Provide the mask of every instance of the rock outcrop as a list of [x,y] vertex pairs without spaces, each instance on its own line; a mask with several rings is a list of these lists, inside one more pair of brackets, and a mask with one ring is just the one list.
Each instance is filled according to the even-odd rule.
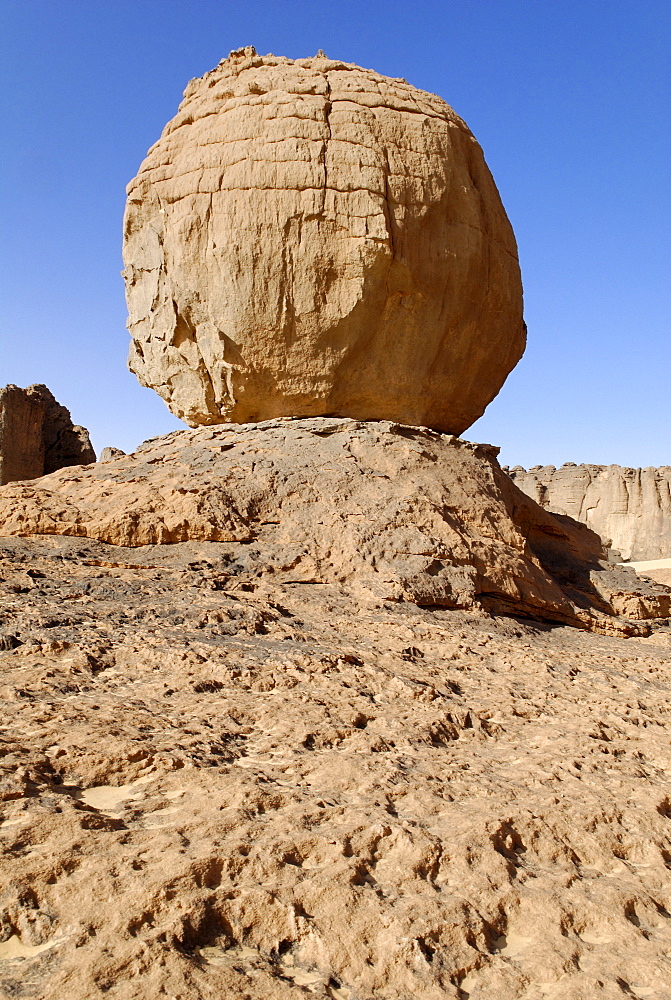
[[0,485],[21,480],[31,480],[65,467],[88,464],[97,461],[86,428],[73,424],[68,410],[56,401],[53,395],[45,385],[37,384],[24,389],[10,384],[0,390]]
[[579,523],[546,512],[517,488],[498,466],[495,448],[468,443],[424,428],[335,418],[281,419],[253,425],[206,427],[176,432],[147,442],[131,455],[0,489],[0,535],[73,535],[131,547],[190,541],[227,543],[220,550],[228,575],[256,583],[267,579],[339,585],[367,599],[410,601],[420,605],[471,608],[475,606],[601,629],[630,629],[613,615],[637,619],[668,617],[671,597],[666,587],[638,580],[634,572],[609,565],[600,537]]
[[124,451],[115,447],[107,446],[102,449],[99,460],[101,462],[106,462],[127,455]]
[[155,388],[176,415],[191,425],[264,420],[278,416],[338,415],[424,425],[459,434],[480,416],[522,354],[525,344],[521,282],[514,236],[481,150],[467,126],[442,99],[407,84],[324,56],[298,60],[259,55],[249,48],[236,52],[187,87],[182,104],[129,185],[124,238],[125,280],[132,342],[129,364],[143,385]]
[[653,560],[671,557],[671,467],[634,469],[617,466],[579,465],[568,463],[558,469],[553,466],[537,466],[527,471],[518,466],[508,472],[517,486],[546,509],[569,516],[586,524],[620,552],[624,560]]

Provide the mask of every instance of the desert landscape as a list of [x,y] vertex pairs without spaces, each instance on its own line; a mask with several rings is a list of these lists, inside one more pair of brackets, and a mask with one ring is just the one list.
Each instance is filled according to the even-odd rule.
[[526,333],[515,237],[480,147],[464,122],[439,96],[321,53],[307,60],[261,55],[246,46],[188,85],[182,103],[128,186],[123,245],[132,369],[188,427],[144,441],[131,455],[109,446],[96,461],[87,433],[44,385],[0,389],[0,767],[0,996],[30,1000],[221,1000],[409,1000],[671,1000],[671,469],[578,465],[501,468],[496,447],[462,439],[523,355]]

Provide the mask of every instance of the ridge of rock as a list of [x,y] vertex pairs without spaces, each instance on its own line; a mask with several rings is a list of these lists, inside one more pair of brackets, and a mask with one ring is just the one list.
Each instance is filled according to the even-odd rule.
[[255,586],[269,580],[338,585],[369,599],[410,601],[418,605],[489,609],[592,628],[637,631],[640,627],[615,616],[632,619],[663,618],[671,613],[671,595],[666,587],[638,580],[634,572],[608,564],[608,555],[599,537],[580,523],[548,513],[515,487],[497,464],[495,447],[470,443],[427,429],[383,422],[360,422],[345,418],[282,418],[257,424],[216,426],[180,431],[145,442],[135,453],[83,468],[60,471],[34,482],[7,485],[0,490],[0,535],[73,535],[128,547],[191,541],[219,542],[222,573]]
[[525,350],[521,283],[515,239],[481,149],[464,123],[441,98],[361,67],[320,56],[300,60],[258,55],[249,47],[232,53],[209,73],[189,83],[176,116],[168,123],[129,185],[124,230],[124,273],[132,344],[128,363],[143,385],[156,389],[175,415],[191,425],[264,420],[278,416],[342,415],[363,419],[387,419],[461,434],[485,409]]
[[671,466],[639,468],[567,463],[561,468],[536,466],[527,471],[518,466],[508,472],[516,486],[547,510],[569,516],[588,525],[628,561],[671,558]]

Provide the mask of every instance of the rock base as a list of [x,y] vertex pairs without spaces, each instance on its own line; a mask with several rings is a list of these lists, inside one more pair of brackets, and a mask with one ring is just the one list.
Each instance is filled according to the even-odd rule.
[[665,618],[671,611],[671,592],[663,586],[639,580],[634,572],[611,564],[600,537],[576,521],[547,512],[513,485],[497,464],[495,447],[473,444],[424,428],[340,418],[282,419],[252,425],[207,427],[181,431],[145,442],[134,454],[89,467],[60,471],[35,482],[10,485],[0,490],[0,535],[72,535],[129,547],[193,541],[220,542],[217,559],[222,577],[259,585],[262,581],[335,584],[364,599],[406,601],[426,607],[480,608],[603,630],[638,631],[635,620]]
[[0,703],[0,996],[24,1000],[151,1000],[176,996],[184,1000],[466,1000],[615,1000],[665,996],[671,936],[669,885],[671,630],[661,628],[648,638],[603,635],[471,611],[421,608],[406,602],[363,602],[336,585],[258,580],[222,566],[220,542],[188,542],[131,549],[82,538],[44,536],[1,540]]

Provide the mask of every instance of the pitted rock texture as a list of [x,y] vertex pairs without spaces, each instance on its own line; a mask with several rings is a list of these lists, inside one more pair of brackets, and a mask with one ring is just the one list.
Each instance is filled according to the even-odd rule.
[[605,636],[471,612],[356,599],[329,585],[269,581],[260,587],[231,577],[219,543],[193,542],[129,549],[80,538],[44,537],[0,541],[0,803],[0,996],[24,1000],[520,1000],[668,1000],[671,977],[671,795],[671,635],[667,628],[646,639]]
[[465,124],[441,98],[375,72],[319,56],[295,61],[257,54],[250,48],[233,53],[213,70],[188,85],[178,113],[149,152],[128,189],[124,239],[125,280],[132,342],[129,364],[143,385],[155,388],[175,414],[191,425],[265,420],[279,415],[340,415],[426,425],[458,435],[480,416],[521,356],[525,346],[521,282],[514,236],[481,150]]
[[69,410],[57,402],[46,385],[36,384],[23,389],[12,384],[0,389],[0,485],[16,481],[33,479],[68,466],[88,464],[97,461],[86,428],[73,424]]
[[553,466],[537,466],[527,471],[520,467],[510,470],[509,474],[517,486],[548,510],[567,515],[588,525],[627,560],[657,560],[671,557],[671,467],[626,468],[618,466],[578,465],[568,463],[558,469]]
[[193,541],[222,542],[230,576],[252,582],[271,579],[342,585],[352,594],[431,606],[481,607],[607,630],[641,631],[633,620],[666,618],[671,612],[671,593],[664,586],[638,579],[634,571],[611,565],[600,538],[582,524],[546,512],[515,487],[497,464],[495,447],[472,444],[435,431],[384,422],[360,422],[343,418],[279,419],[256,424],[196,428],[151,439],[131,455],[0,489],[0,535],[58,534],[92,538],[125,547]]

